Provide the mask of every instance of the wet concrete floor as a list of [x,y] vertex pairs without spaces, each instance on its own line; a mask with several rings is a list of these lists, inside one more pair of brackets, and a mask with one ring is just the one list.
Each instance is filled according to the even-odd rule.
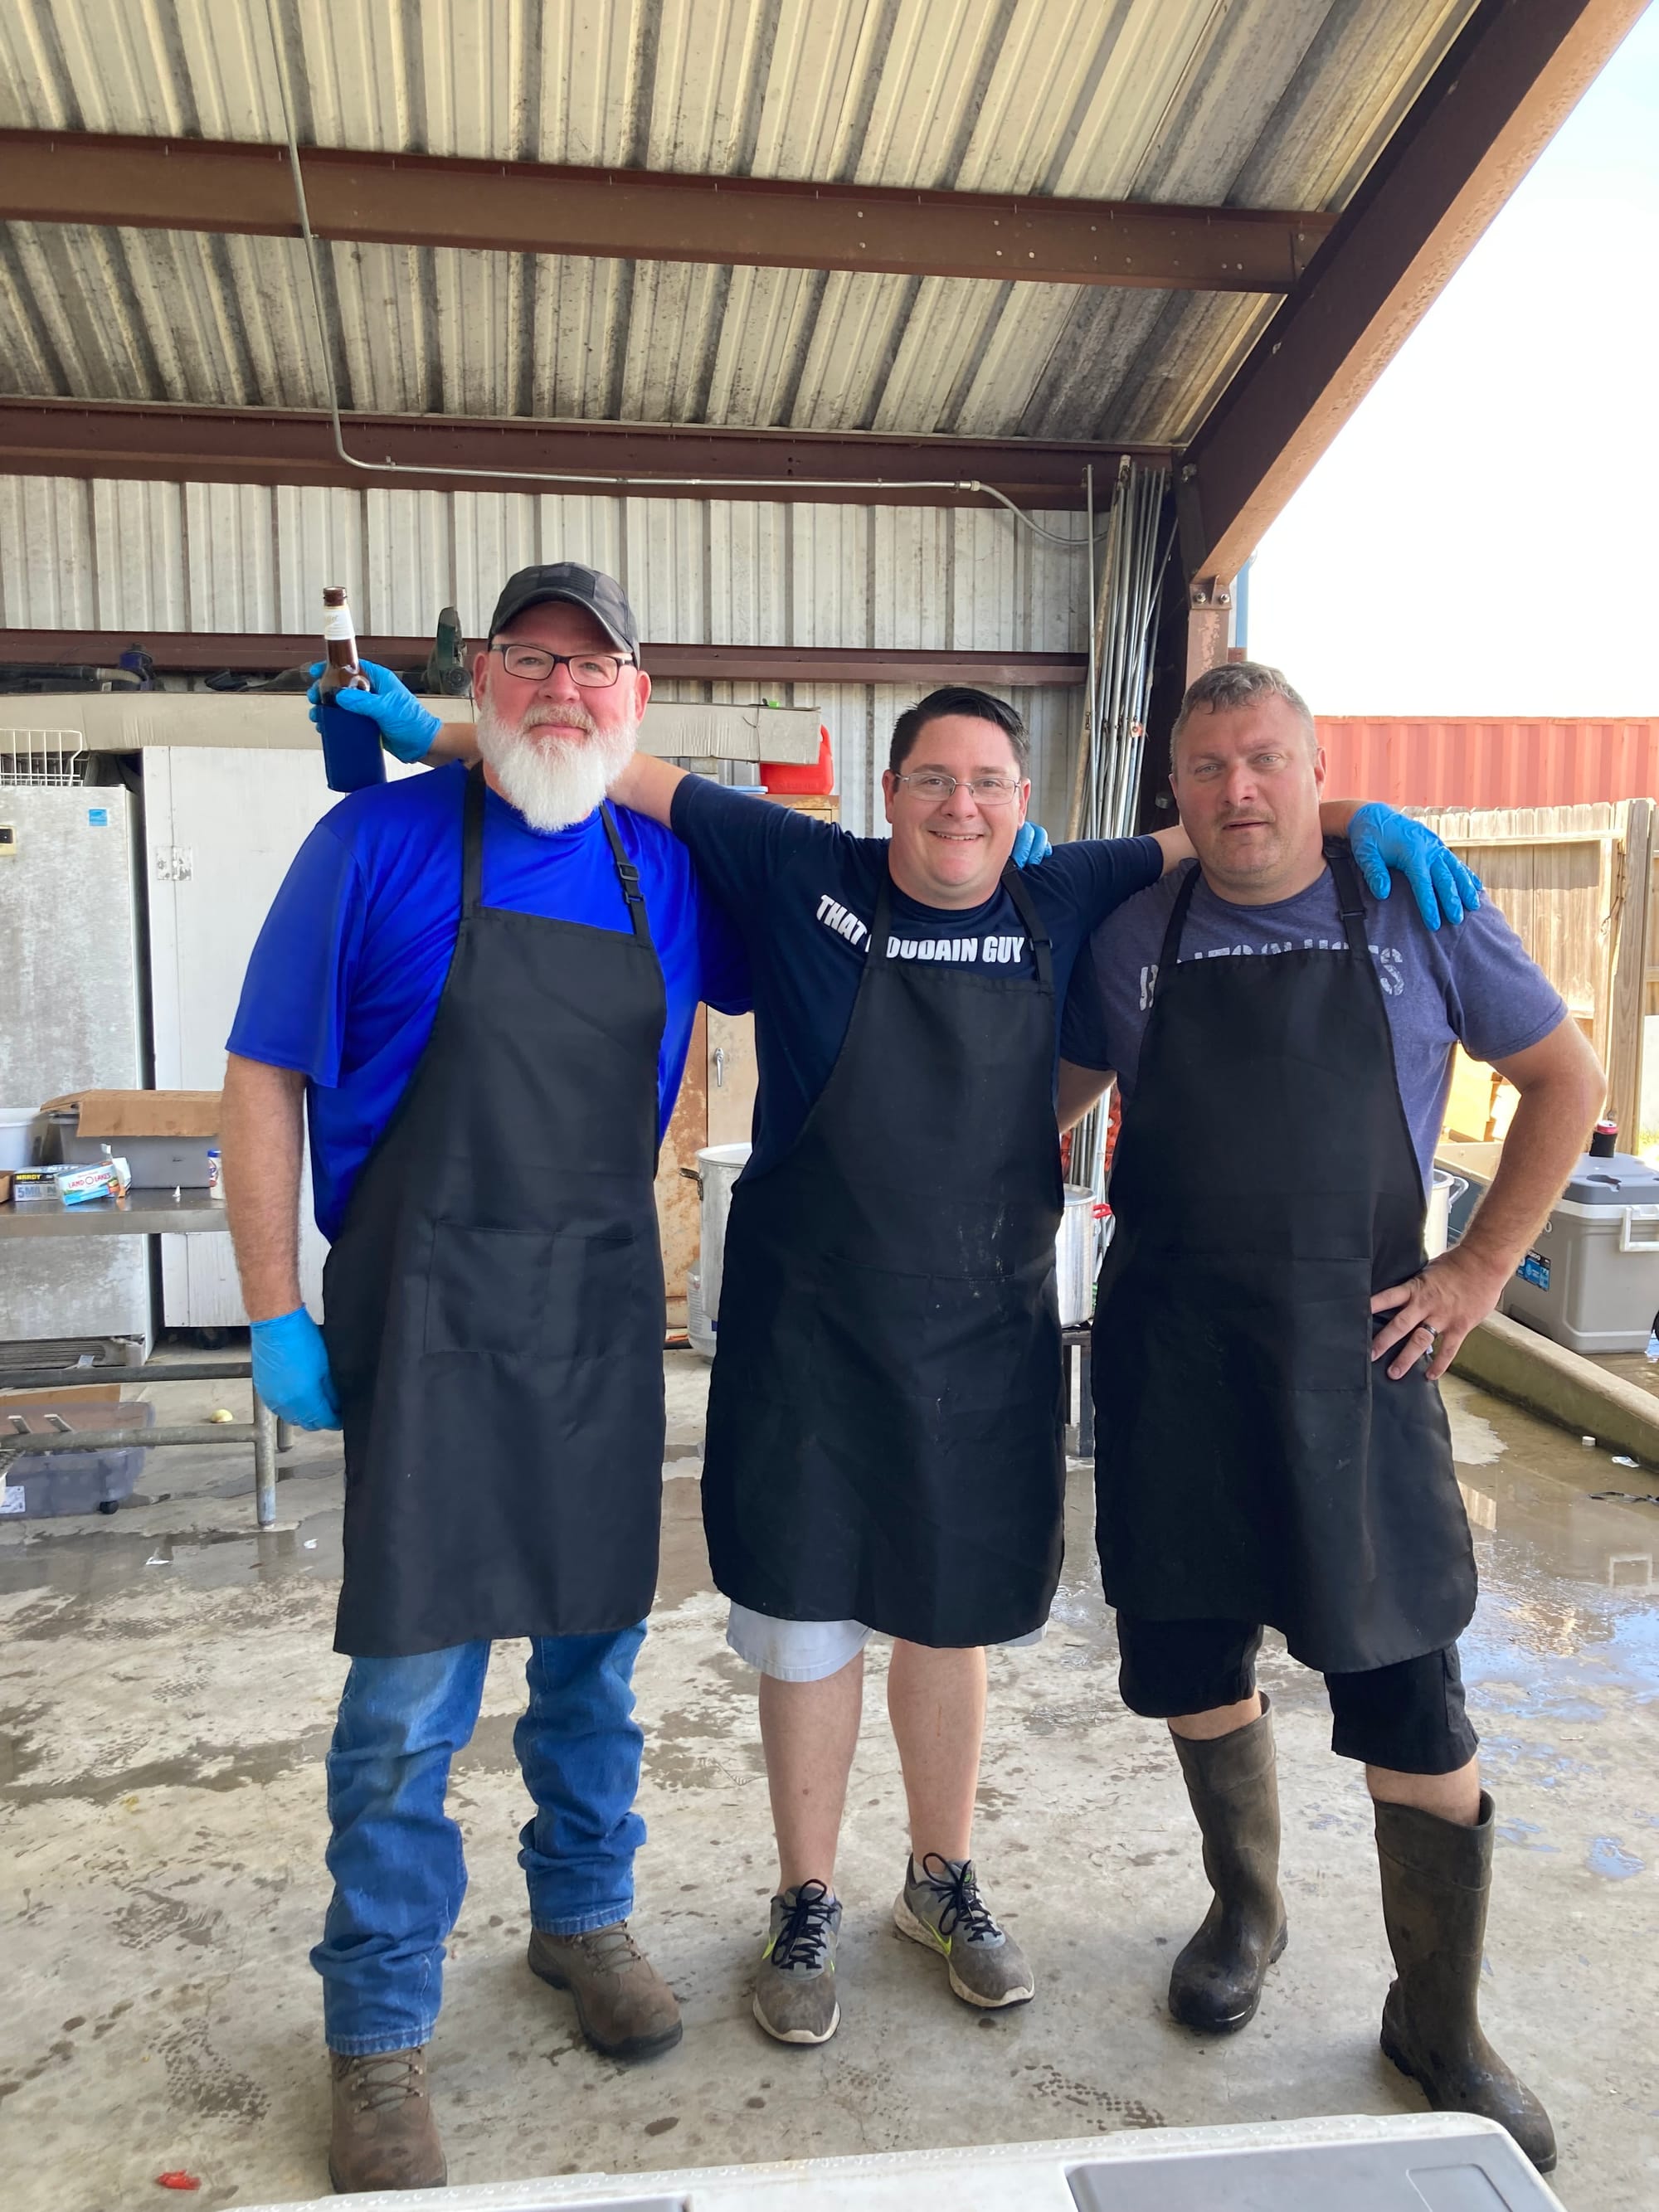
[[[748,1984],[773,1875],[752,1680],[725,1649],[696,1516],[702,1369],[672,1354],[663,1583],[637,1679],[647,1742],[637,1929],[682,1996],[687,2034],[678,2051],[643,2069],[610,2065],[580,2043],[568,2003],[526,1972],[526,1906],[514,1853],[525,1804],[511,1750],[522,1647],[500,1649],[476,1740],[455,1770],[451,1806],[465,1830],[473,1886],[453,1944],[432,2076],[456,2182],[1064,2136],[1100,2130],[1418,2108],[1417,2095],[1378,2055],[1375,2027],[1388,1977],[1367,1802],[1358,1771],[1331,1757],[1322,1685],[1276,1650],[1263,1668],[1277,1704],[1291,1942],[1253,2027],[1220,2045],[1189,2039],[1164,2013],[1166,1972],[1206,1897],[1188,1813],[1163,1730],[1124,1712],[1089,1540],[1089,1472],[1073,1470],[1068,1571],[1043,1644],[995,1656],[976,1851],[988,1889],[1037,1966],[1037,2001],[1010,2016],[975,2015],[888,1918],[904,1854],[902,1787],[879,1703],[884,1658],[875,1651],[842,1862],[843,2027],[820,2051],[771,2045],[749,2018]],[[155,1454],[136,1497],[112,1517],[0,1522],[0,1945],[8,2019],[0,2074],[8,2212],[96,2212],[160,2201],[154,2177],[181,2166],[202,2179],[198,2206],[301,2198],[325,2191],[326,2097],[317,1987],[306,1960],[326,1903],[321,1764],[344,1665],[330,1650],[341,1529],[337,1441],[303,1438],[280,1488],[281,1530],[254,1537],[246,1451]],[[1483,2005],[1492,2038],[1546,2096],[1563,2143],[1558,2191],[1574,2212],[1644,2212],[1659,2203],[1659,1511],[1653,1479],[1455,1381],[1447,1398],[1485,1588],[1463,1662],[1501,1828]],[[158,1388],[163,1419],[245,1409],[234,1384]]]

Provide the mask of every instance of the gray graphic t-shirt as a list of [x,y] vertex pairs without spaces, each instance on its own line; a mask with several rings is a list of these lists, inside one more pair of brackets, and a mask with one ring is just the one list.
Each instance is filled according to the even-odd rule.
[[[1444,1109],[1455,1042],[1480,1060],[1499,1060],[1543,1039],[1565,1017],[1565,1003],[1494,906],[1486,902],[1458,927],[1424,928],[1407,886],[1398,880],[1386,902],[1364,893],[1368,940],[1381,980],[1404,1110],[1426,1185]],[[1155,995],[1158,957],[1170,909],[1193,862],[1128,900],[1095,931],[1073,973],[1062,1027],[1061,1056],[1084,1067],[1115,1070],[1125,1103],[1133,1094],[1140,1045]],[[1334,884],[1328,868],[1306,891],[1275,905],[1243,906],[1224,902],[1200,881],[1193,898],[1181,941],[1180,959],[1268,956],[1305,947],[1340,952],[1346,945]]]

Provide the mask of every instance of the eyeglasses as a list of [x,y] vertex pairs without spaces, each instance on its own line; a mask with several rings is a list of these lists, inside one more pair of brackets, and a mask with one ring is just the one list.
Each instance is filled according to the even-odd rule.
[[623,666],[634,665],[629,657],[604,654],[561,655],[526,645],[493,643],[488,649],[501,655],[506,672],[527,681],[544,681],[562,665],[568,668],[574,683],[581,689],[601,689],[614,686]]
[[912,773],[894,772],[895,785],[907,786],[917,795],[932,803],[949,801],[961,784],[965,785],[978,803],[988,807],[1006,804],[1018,795],[1019,783],[994,776],[961,779],[937,771],[920,771]]

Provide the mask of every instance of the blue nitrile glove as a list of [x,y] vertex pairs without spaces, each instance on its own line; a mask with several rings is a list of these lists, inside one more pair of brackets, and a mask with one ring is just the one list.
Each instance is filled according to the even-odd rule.
[[261,1399],[279,1417],[296,1426],[310,1430],[340,1428],[341,1421],[321,1329],[302,1305],[286,1314],[251,1324],[252,1382]]
[[[348,690],[334,694],[334,702],[346,712],[367,716],[378,725],[385,748],[402,762],[413,764],[425,758],[441,726],[441,719],[422,704],[393,672],[380,665],[364,659],[358,665],[374,687],[370,690]],[[313,680],[308,693],[312,721],[320,729],[317,683]],[[325,663],[313,664],[309,671],[313,679],[321,676]]]
[[1390,896],[1390,870],[1407,877],[1425,923],[1431,931],[1438,930],[1443,916],[1455,926],[1480,904],[1481,882],[1451,852],[1431,830],[1381,802],[1370,802],[1358,808],[1349,824],[1348,840],[1369,891],[1381,900]]
[[1018,830],[1012,848],[1012,857],[1015,866],[1022,868],[1040,863],[1049,856],[1053,848],[1048,834],[1042,825],[1027,820]]

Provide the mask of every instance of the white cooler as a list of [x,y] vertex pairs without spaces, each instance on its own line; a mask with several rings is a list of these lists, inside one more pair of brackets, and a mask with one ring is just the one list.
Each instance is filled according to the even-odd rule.
[[1616,1153],[1607,1158],[1582,1157],[1549,1220],[1534,1240],[1501,1297],[1498,1309],[1511,1318],[1583,1354],[1644,1350],[1659,1305],[1659,1171],[1632,1154]]
[[[1155,2128],[1056,2142],[617,2175],[598,2173],[451,2188],[429,2199],[449,2212],[1561,2212],[1560,2202],[1497,2124],[1461,2114],[1416,2113],[1381,2118],[1346,2117],[1204,2128]],[[250,2208],[250,2212],[340,2212],[356,2203],[385,2212],[418,2200],[389,2193],[363,2198],[327,2197],[301,2206]]]

